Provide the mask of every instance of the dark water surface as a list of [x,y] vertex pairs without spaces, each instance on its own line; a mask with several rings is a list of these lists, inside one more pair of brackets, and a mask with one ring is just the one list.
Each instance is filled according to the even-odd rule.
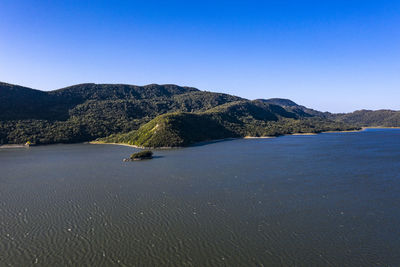
[[29,149],[0,149],[0,266],[138,266],[400,266],[400,130],[372,130],[356,133],[334,133],[311,136],[288,136],[270,139],[235,140],[182,149],[154,152],[158,157],[150,161],[134,162],[121,162],[136,149],[122,146],[81,144],[33,147]]

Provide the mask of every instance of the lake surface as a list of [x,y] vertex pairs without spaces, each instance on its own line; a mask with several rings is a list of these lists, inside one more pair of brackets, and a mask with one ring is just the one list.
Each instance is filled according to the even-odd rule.
[[156,159],[139,162],[121,162],[125,158],[137,149],[122,146],[85,144],[40,146],[27,149],[0,149],[0,266],[150,266],[400,266],[400,129],[371,129],[355,133],[329,133],[311,136],[286,136],[277,138],[236,140],[215,143],[183,149],[155,151]]

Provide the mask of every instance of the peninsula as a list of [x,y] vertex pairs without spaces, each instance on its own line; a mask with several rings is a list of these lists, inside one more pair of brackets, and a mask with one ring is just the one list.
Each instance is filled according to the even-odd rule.
[[151,148],[188,146],[198,142],[229,138],[276,136],[297,133],[319,133],[327,131],[346,131],[357,130],[367,126],[400,127],[400,112],[391,110],[369,111],[364,110],[346,114],[335,114],[317,111],[300,105],[290,100],[277,98],[250,100],[227,94],[204,91],[195,88],[169,84],[165,85],[152,84],[144,86],[117,84],[81,84],[51,91],[42,91],[16,85],[0,83],[0,145],[11,144],[24,144],[28,141],[34,144],[75,143],[95,140],[101,143],[119,143]]

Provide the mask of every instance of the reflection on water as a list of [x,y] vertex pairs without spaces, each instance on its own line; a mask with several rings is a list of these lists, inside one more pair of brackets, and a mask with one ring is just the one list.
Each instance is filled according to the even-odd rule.
[[369,130],[360,133],[326,134],[311,136],[288,136],[271,139],[234,140],[183,149],[156,151],[157,159],[138,162],[121,162],[124,158],[136,149],[121,146],[80,144],[46,146],[23,149],[0,150],[0,266],[66,266],[331,266],[400,266],[400,130]]

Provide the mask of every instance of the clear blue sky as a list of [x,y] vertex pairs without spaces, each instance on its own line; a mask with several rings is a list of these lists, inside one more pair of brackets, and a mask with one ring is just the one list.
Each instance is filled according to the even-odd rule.
[[229,93],[251,99],[277,97],[289,98],[301,104],[324,111],[345,112],[363,108],[372,109],[388,108],[400,110],[400,0],[326,0],[310,1],[306,0],[244,1],[112,1],[0,0],[0,81],[18,84],[43,90],[50,90],[84,82],[107,83],[124,83],[142,85],[152,83],[172,83],[196,87],[205,90]]

